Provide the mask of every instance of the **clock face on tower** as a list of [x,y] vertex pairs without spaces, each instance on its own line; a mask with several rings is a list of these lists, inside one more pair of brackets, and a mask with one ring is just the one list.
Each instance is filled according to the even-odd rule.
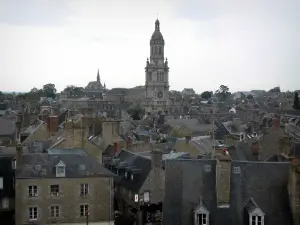
[[158,92],[157,96],[158,98],[162,98],[163,97],[163,93],[162,92]]

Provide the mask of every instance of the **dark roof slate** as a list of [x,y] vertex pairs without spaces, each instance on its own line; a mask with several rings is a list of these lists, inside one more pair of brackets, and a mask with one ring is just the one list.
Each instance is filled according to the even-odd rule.
[[98,162],[94,159],[90,157],[86,156],[67,154],[60,154],[56,155],[43,153],[45,154],[24,154],[21,159],[20,163],[17,167],[16,172],[16,178],[38,178],[51,178],[55,177],[55,165],[61,160],[66,166],[66,176],[64,176],[68,178],[91,177],[112,177],[115,175],[105,168]]
[[[167,160],[166,166],[165,195],[163,207],[163,225],[179,224],[184,225],[190,225],[194,224],[193,217],[193,212],[199,203],[199,199],[201,195],[207,204],[207,208],[210,213],[210,225],[247,225],[250,223],[245,218],[245,206],[251,197],[265,214],[265,225],[292,225],[287,188],[287,183],[289,167],[288,163],[243,162],[241,161],[232,161],[232,167],[241,167],[241,174],[231,174],[230,189],[230,208],[217,208],[216,197],[216,162],[213,160]],[[210,172],[206,172],[205,167],[211,167]]]
[[142,156],[125,150],[123,150],[117,155],[118,162],[126,162],[126,168],[124,169],[128,168],[129,172],[133,169],[138,169],[141,171],[140,172],[133,180],[129,179],[125,179],[125,177],[121,175],[117,181],[121,186],[136,192],[141,188],[149,174],[151,170],[151,159]]

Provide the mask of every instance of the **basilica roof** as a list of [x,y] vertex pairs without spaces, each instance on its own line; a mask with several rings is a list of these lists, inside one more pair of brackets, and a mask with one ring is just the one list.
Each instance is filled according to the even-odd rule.
[[104,88],[101,83],[100,81],[91,81],[91,83],[90,81],[86,87],[86,89],[91,90],[100,90],[104,89]]

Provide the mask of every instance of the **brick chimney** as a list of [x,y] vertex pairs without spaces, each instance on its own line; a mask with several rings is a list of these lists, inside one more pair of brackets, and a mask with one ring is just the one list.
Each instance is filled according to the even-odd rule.
[[49,116],[47,119],[47,127],[50,133],[53,133],[58,132],[59,128],[58,130],[59,123],[58,125],[58,116]]
[[231,168],[231,158],[229,154],[225,153],[217,153],[216,151],[216,184],[217,202],[217,206],[220,208],[228,208],[230,205],[230,188]]
[[16,146],[16,165],[18,166],[21,161],[23,153],[23,148],[21,144],[19,142]]
[[120,150],[118,141],[117,141],[115,142],[114,143],[114,153],[117,154],[118,154]]
[[128,135],[127,138],[127,150],[129,150],[133,148],[133,142],[132,137]]
[[163,184],[164,186],[163,178],[162,161],[163,151],[162,151],[159,149],[152,149],[151,152],[151,165],[152,169],[150,175],[152,189],[151,187],[151,200],[150,198],[151,203],[155,203],[160,202],[163,198],[163,189],[164,191]]

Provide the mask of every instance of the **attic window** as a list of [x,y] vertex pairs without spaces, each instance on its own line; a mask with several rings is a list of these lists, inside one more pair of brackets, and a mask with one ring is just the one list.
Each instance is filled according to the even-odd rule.
[[264,225],[264,218],[265,214],[259,207],[252,198],[248,201],[248,202],[245,207],[249,214],[249,224],[252,225]]
[[201,205],[196,209],[194,217],[194,224],[197,225],[209,225],[209,211],[202,205]]
[[239,167],[233,167],[233,173],[236,174],[240,174],[241,172],[241,168]]
[[66,167],[64,163],[61,161],[55,166],[56,170],[56,177],[65,177],[65,167]]
[[263,225],[264,223],[263,216],[256,215],[252,215],[250,219],[250,224],[253,225]]

